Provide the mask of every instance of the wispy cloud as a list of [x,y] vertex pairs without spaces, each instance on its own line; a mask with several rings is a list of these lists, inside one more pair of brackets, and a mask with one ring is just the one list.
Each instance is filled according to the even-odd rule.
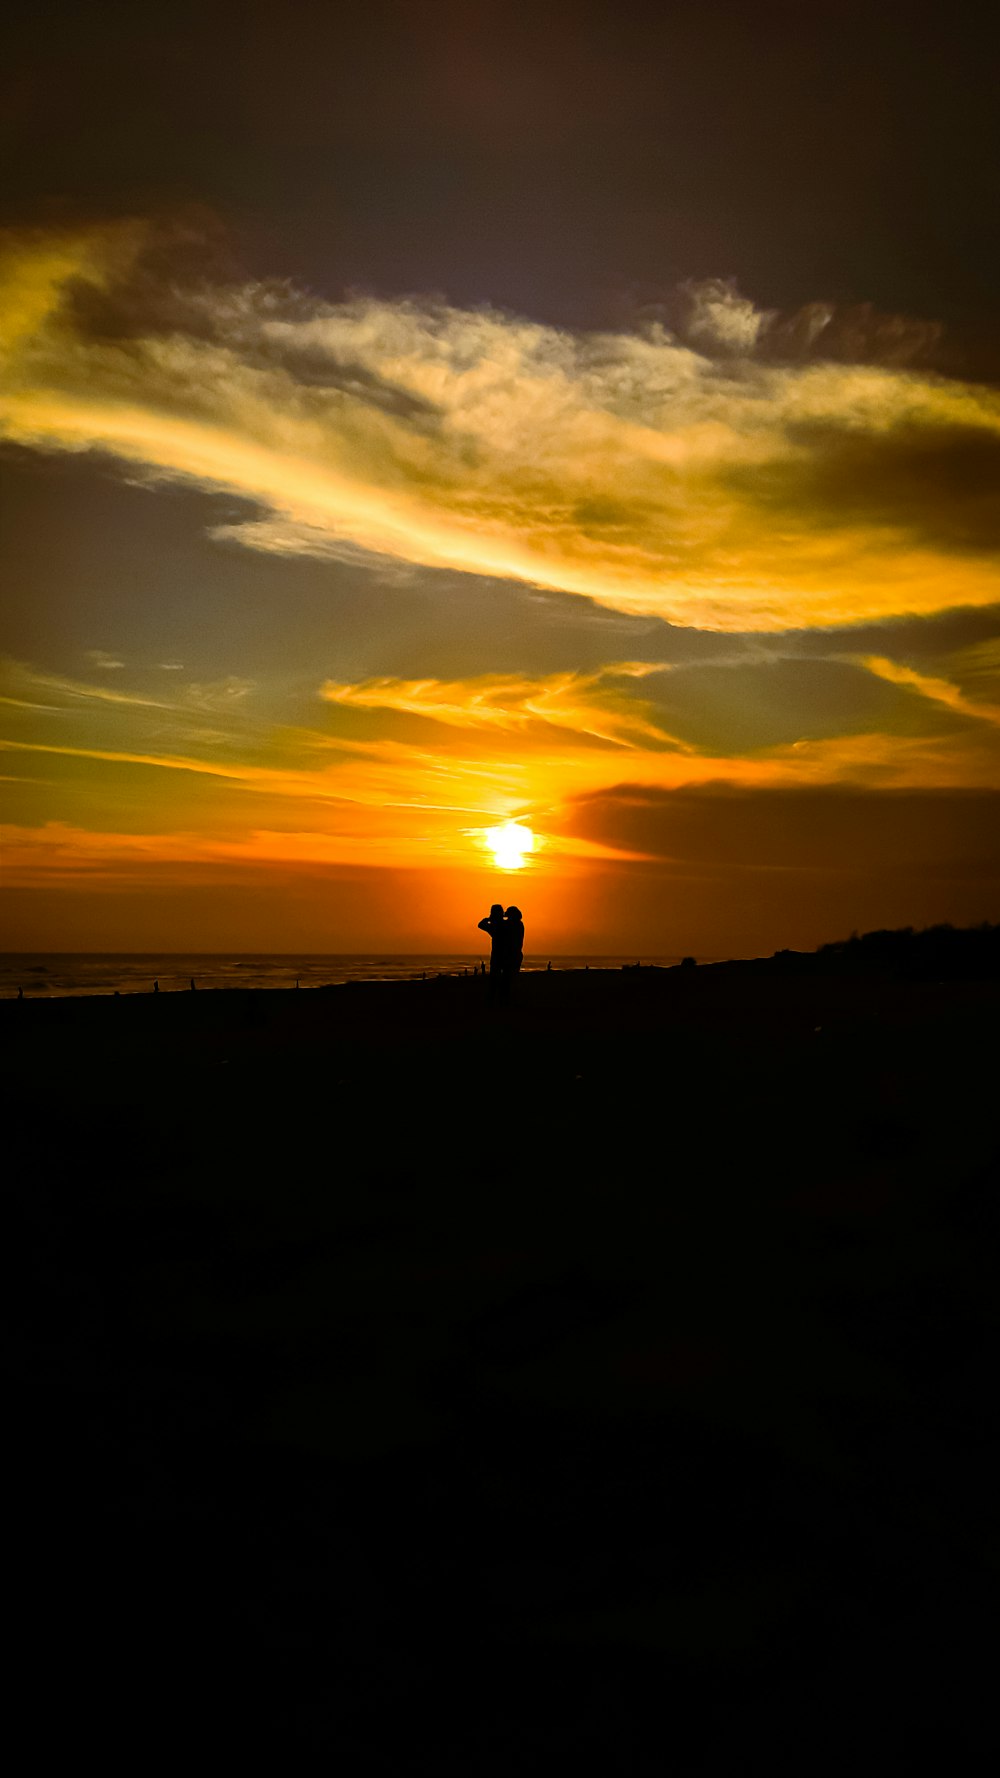
[[84,681],[78,681],[62,676],[34,673],[32,679],[35,685],[56,695],[66,703],[93,703],[143,709],[169,710],[175,707],[164,701],[150,698],[134,692],[127,692]]
[[56,242],[17,243],[8,258],[12,325],[0,398],[0,429],[38,450],[105,450],[142,472],[233,491],[257,503],[257,517],[226,532],[252,547],[453,568],[586,595],[608,606],[711,628],[782,629],[981,604],[1000,599],[1000,520],[992,493],[1000,444],[1000,399],[994,391],[915,369],[905,327],[856,316],[851,333],[827,306],[793,318],[763,314],[728,283],[690,287],[681,331],[652,320],[631,332],[574,334],[487,309],[461,310],[440,302],[356,299],[333,305],[281,284],[165,289],[152,304],[148,282],[132,277],[142,232],[133,229]]
[[866,656],[860,658],[860,664],[873,674],[892,683],[914,689],[924,698],[963,715],[1000,726],[1000,703],[990,703],[970,698],[948,678],[932,675],[882,657]]
[[645,664],[623,663],[590,675],[569,672],[541,677],[488,675],[462,681],[374,679],[351,685],[328,681],[321,687],[321,697],[340,707],[401,712],[465,730],[487,729],[525,732],[533,725],[546,725],[620,746],[664,745],[664,731],[647,718],[640,698],[623,696],[615,682],[623,679],[637,681],[657,670]]

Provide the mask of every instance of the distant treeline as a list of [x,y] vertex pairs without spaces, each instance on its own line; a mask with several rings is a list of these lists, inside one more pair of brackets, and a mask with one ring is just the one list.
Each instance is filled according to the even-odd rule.
[[942,924],[918,930],[911,927],[852,934],[849,938],[824,945],[812,953],[799,953],[788,950],[777,951],[769,962],[783,969],[829,974],[885,974],[908,979],[995,979],[1000,977],[1000,924],[985,923],[964,929]]

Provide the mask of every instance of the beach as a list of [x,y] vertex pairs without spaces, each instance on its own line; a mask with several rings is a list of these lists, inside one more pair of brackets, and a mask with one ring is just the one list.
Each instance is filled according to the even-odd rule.
[[60,1710],[69,1746],[99,1737],[104,1756],[238,1758],[337,1759],[348,1773],[545,1774],[598,1765],[607,1773],[910,1770],[927,1751],[981,1759],[996,1579],[998,1206],[995,1077],[1000,984],[995,975],[836,969],[782,958],[706,968],[541,971],[520,978],[510,1007],[492,1006],[482,977],[0,1002],[8,1098],[8,1282],[17,1684],[40,1711]]
[[[201,991],[293,988],[298,984],[302,990],[361,981],[414,981],[437,975],[453,976],[478,972],[485,953],[482,944],[472,953],[279,954],[133,953],[114,954],[70,953],[0,953],[0,999],[23,993],[26,998],[150,993],[157,981],[161,992],[188,991],[192,980]],[[639,960],[631,956],[529,956],[523,961],[525,974],[541,969],[616,968]],[[659,968],[679,963],[680,957],[646,957],[641,962]]]

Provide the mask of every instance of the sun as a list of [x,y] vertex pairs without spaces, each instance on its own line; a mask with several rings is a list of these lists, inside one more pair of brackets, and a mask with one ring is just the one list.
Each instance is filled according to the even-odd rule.
[[535,837],[530,829],[512,820],[485,831],[485,839],[493,853],[497,867],[503,870],[518,870],[524,867],[527,855],[534,851]]

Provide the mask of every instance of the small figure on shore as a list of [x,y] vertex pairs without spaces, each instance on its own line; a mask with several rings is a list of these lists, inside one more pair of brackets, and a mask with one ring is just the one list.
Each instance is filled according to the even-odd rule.
[[196,985],[195,980],[192,976],[190,979],[190,990],[193,994],[196,990]]
[[486,966],[485,961],[481,961],[479,969],[481,976],[485,977],[486,973]]
[[158,979],[154,981],[153,986],[153,990],[154,994],[159,994],[159,984]]
[[17,1000],[24,1000],[24,991],[23,986],[19,986],[17,996]]
[[296,977],[295,983],[295,987],[298,991],[300,987],[300,979]]
[[548,960],[546,967],[546,972],[551,972],[552,968],[551,960]]

